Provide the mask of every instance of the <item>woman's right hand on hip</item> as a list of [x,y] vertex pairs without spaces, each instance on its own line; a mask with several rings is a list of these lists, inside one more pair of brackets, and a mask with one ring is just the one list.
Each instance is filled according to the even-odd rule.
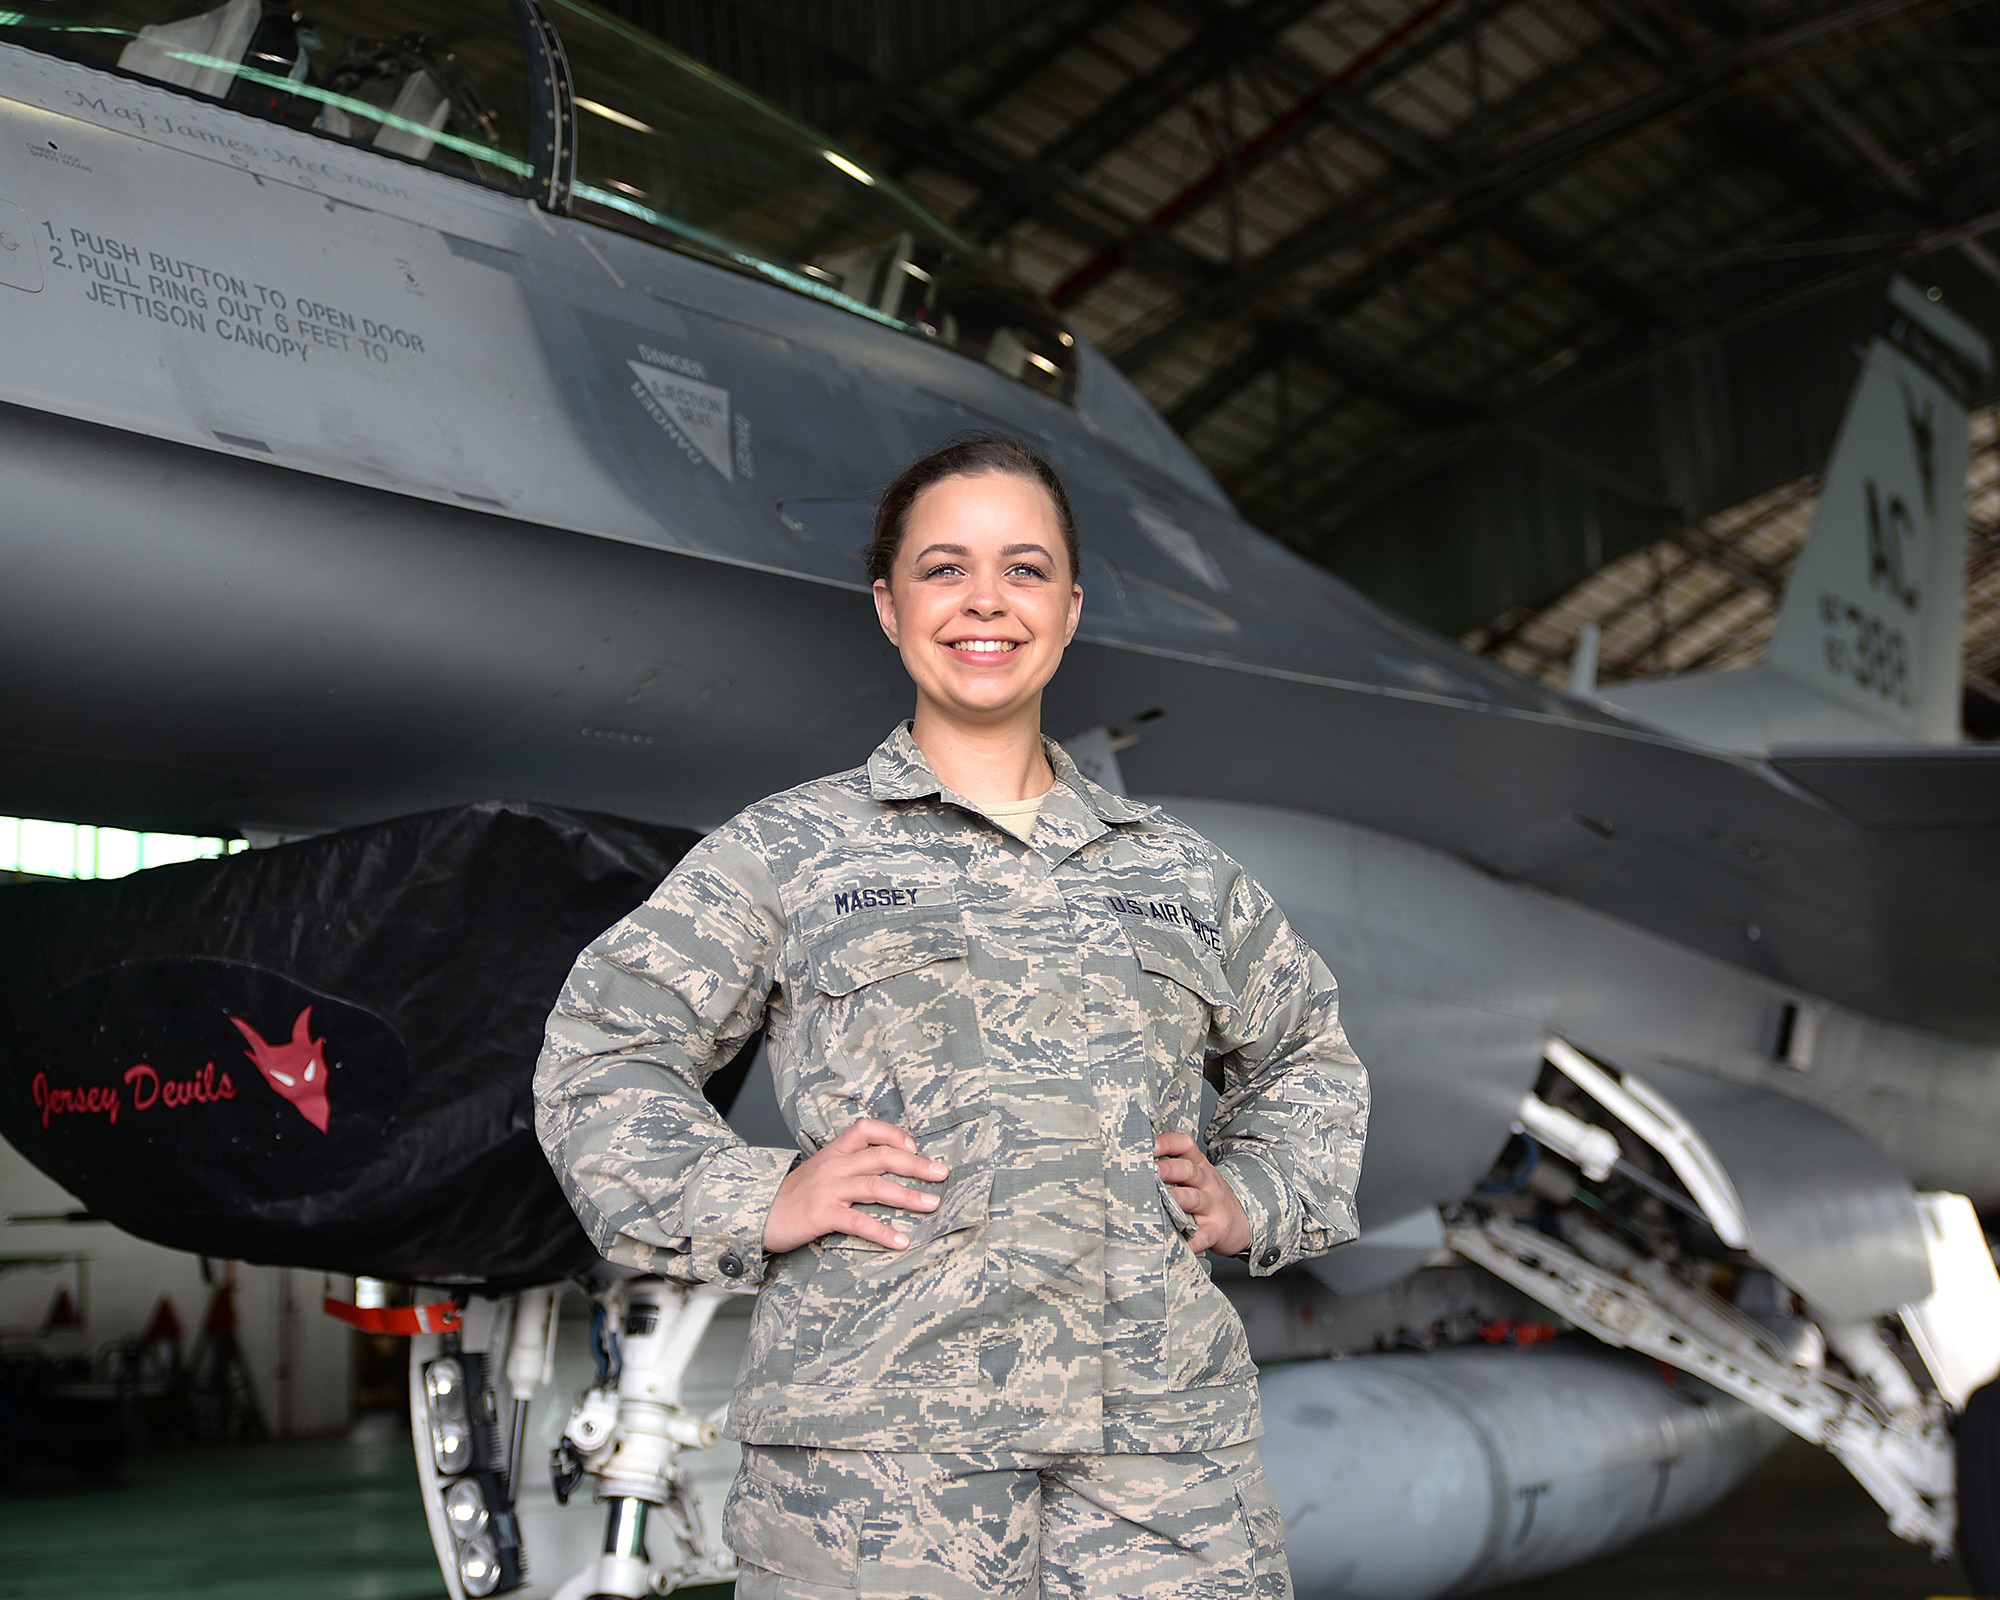
[[937,1182],[947,1177],[950,1169],[921,1155],[913,1137],[903,1129],[879,1120],[867,1119],[856,1122],[791,1171],[782,1182],[767,1217],[762,1246],[767,1255],[784,1253],[830,1233],[844,1233],[897,1250],[907,1247],[908,1237],[887,1221],[855,1208],[862,1204],[884,1205],[921,1213],[936,1210],[938,1196],[894,1182],[891,1174]]

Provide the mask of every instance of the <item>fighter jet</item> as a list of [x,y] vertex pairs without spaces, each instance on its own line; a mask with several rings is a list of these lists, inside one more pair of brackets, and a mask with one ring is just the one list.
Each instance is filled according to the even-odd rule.
[[[1341,1352],[1266,1373],[1267,1450],[1300,1594],[1422,1598],[1562,1567],[1693,1513],[1735,1484],[1782,1427],[1838,1453],[1908,1539],[1965,1554],[1984,1588],[2000,1586],[1993,1485],[1954,1459],[1950,1419],[2000,1366],[2000,1290],[1972,1207],[2000,1203],[2000,952],[1991,915],[2000,797],[1989,752],[1954,745],[1967,395],[1989,356],[1980,336],[1907,285],[1892,291],[1766,664],[1748,674],[1573,699],[1527,682],[1387,613],[1254,529],[1120,373],[1043,302],[852,153],[576,0],[427,0],[417,4],[39,0],[0,16],[0,806],[15,813],[244,835],[271,848],[114,884],[10,888],[0,1130],[100,1212],[163,1243],[430,1285],[405,1319],[424,1506],[452,1595],[645,1595],[728,1575],[716,1514],[733,1459],[718,1410],[745,1326],[740,1300],[594,1266],[524,1130],[535,1023],[570,957],[703,830],[764,793],[857,762],[907,708],[908,685],[874,626],[860,564],[876,493],[909,458],[968,430],[1027,438],[1068,476],[1084,530],[1084,623],[1047,710],[1095,775],[1192,821],[1269,884],[1342,981],[1346,1023],[1376,1087],[1358,1240],[1293,1278],[1216,1271],[1266,1360]],[[720,1100],[746,1138],[792,1142],[749,1060]],[[503,971],[458,958],[470,944],[536,953]]]

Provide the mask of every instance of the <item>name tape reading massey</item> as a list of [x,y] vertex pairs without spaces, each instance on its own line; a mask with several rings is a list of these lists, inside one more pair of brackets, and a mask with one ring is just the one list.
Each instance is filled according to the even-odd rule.
[[[833,900],[833,910],[838,917],[862,910],[917,905],[925,891],[898,887],[870,887],[836,893]],[[936,900],[936,891],[930,891],[932,898]]]

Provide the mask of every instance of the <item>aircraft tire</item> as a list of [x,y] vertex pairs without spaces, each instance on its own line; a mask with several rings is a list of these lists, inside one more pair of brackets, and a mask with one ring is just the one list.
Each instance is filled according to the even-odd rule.
[[2000,1380],[1986,1385],[1971,1396],[1956,1424],[1956,1468],[1959,1521],[1958,1551],[1974,1596],[2000,1595]]

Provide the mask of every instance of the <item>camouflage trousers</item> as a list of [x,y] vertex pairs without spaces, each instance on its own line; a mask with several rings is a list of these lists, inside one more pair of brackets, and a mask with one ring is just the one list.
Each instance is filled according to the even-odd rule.
[[724,1512],[724,1536],[739,1558],[738,1600],[1171,1600],[1291,1600],[1282,1524],[1253,1441],[1209,1452],[1157,1454],[891,1453],[798,1447],[747,1446]]

